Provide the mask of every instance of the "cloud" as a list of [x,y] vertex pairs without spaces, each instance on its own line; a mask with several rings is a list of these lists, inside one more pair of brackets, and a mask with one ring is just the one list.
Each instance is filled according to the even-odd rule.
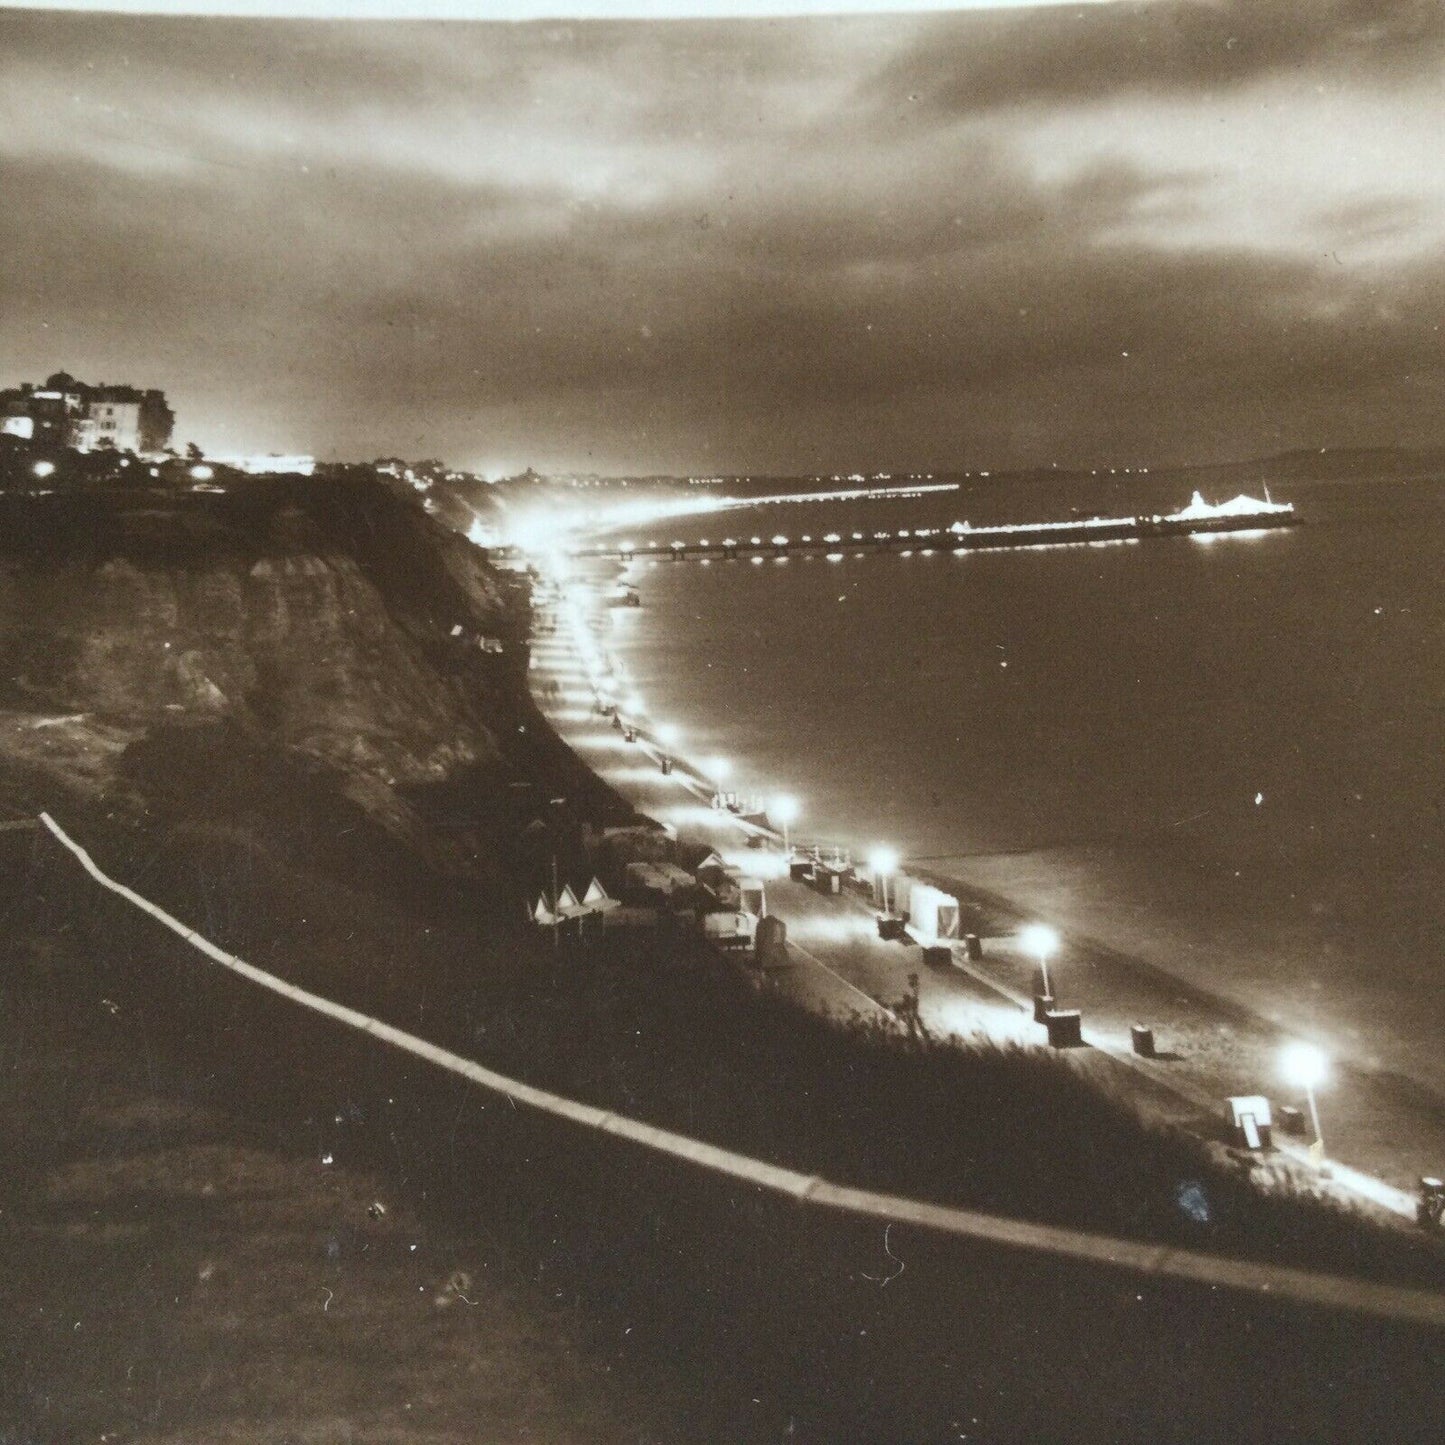
[[627,468],[822,470],[1235,455],[1260,443],[1418,435],[1438,400],[1440,184],[1421,158],[1433,156],[1436,113],[1408,87],[1440,29],[1434,7],[1327,5],[1293,20],[1276,0],[1245,7],[1166,4],[1001,15],[725,25],[353,26],[0,15],[0,347],[17,379],[57,369],[169,387],[184,438],[354,456],[401,452]]
[[1043,106],[1109,99],[1125,93],[1212,95],[1275,75],[1309,70],[1342,71],[1385,82],[1431,73],[1445,50],[1445,9],[1430,0],[1228,0],[1147,0],[1136,3],[926,19],[908,45],[867,82],[862,93],[873,106],[960,116],[1011,106]]

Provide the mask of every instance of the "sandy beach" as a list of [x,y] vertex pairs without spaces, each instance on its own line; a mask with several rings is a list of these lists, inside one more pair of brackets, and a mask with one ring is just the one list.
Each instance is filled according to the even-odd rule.
[[[1306,1103],[1278,1079],[1278,1049],[1290,1036],[1280,1023],[1222,991],[1200,986],[1198,966],[1175,973],[1143,960],[1168,955],[1172,939],[1139,910],[1125,911],[1127,949],[1090,931],[1088,911],[1070,909],[1070,870],[1079,863],[1063,850],[993,856],[934,856],[907,871],[978,905],[988,919],[984,958],[972,971],[925,969],[918,948],[873,945],[871,909],[862,901],[839,900],[836,922],[820,925],[808,889],[782,882],[770,886],[770,908],[789,917],[790,940],[817,964],[774,977],[772,985],[833,1010],[866,1012],[868,1001],[887,1006],[907,993],[916,975],[921,1015],[932,1029],[965,1036],[972,1032],[1043,1046],[1043,1030],[1024,1013],[1038,964],[1018,947],[1017,927],[1030,918],[1047,917],[1064,935],[1052,972],[1061,1005],[1082,1009],[1089,1047],[1073,1057],[1108,1086],[1123,1089],[1150,1115],[1220,1139],[1227,1096],[1264,1093],[1276,1108]],[[1419,1174],[1437,1172],[1445,1155],[1445,1114],[1433,1092],[1418,1082],[1361,1060],[1337,1061],[1327,1092],[1321,1094],[1322,1125],[1333,1177],[1319,1183],[1407,1218]],[[674,774],[666,778],[642,748],[626,746],[609,719],[597,715],[592,694],[561,631],[536,646],[532,677],[552,725],[588,765],[641,810],[676,828],[684,840],[742,844],[729,816],[706,807],[702,765],[689,764],[684,747]],[[1280,1147],[1269,1158],[1314,1181],[1305,1138],[1275,1133]],[[1153,1026],[1160,1057],[1142,1061],[1130,1053],[1130,1025]],[[806,836],[834,836],[827,819],[810,818]],[[597,627],[606,646],[606,608]]]

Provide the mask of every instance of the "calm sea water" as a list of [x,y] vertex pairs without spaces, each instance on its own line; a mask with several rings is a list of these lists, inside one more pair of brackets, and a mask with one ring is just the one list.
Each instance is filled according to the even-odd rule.
[[[1299,484],[1286,493],[1308,519],[1301,529],[1252,536],[985,553],[644,564],[633,570],[645,607],[615,612],[614,645],[657,716],[679,724],[689,756],[730,756],[739,788],[795,793],[806,810],[798,831],[865,844],[875,840],[1013,898],[1056,921],[1311,1032],[1363,1061],[1407,1072],[1445,1094],[1445,1062],[1436,1043],[1445,1025],[1445,597],[1439,584],[1445,535],[1445,487],[1422,483]],[[776,506],[665,524],[664,538],[839,531],[1068,516],[1069,510],[1169,510],[1189,499],[1150,485],[987,484],[965,493],[906,500]]]

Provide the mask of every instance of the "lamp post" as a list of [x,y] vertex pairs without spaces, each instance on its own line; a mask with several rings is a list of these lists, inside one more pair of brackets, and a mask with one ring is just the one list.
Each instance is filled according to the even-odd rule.
[[783,847],[785,859],[791,859],[791,848],[789,830],[792,823],[797,819],[800,809],[797,799],[784,794],[773,801],[772,810],[782,827],[783,833]]
[[889,883],[891,876],[898,866],[898,855],[895,849],[887,847],[877,847],[870,853],[869,862],[877,881],[881,886],[881,901],[883,914],[889,914]]
[[1280,1055],[1280,1072],[1287,1082],[1305,1090],[1315,1137],[1310,1153],[1317,1163],[1324,1164],[1324,1144],[1317,1105],[1315,1090],[1328,1077],[1328,1060],[1323,1051],[1311,1044],[1301,1041],[1297,1041],[1284,1045]]
[[656,726],[655,733],[662,750],[660,761],[661,772],[666,776],[672,773],[672,752],[679,738],[679,731],[675,724],[663,723]]
[[714,786],[713,807],[718,808],[725,806],[724,785],[731,771],[731,761],[724,757],[715,757],[709,762],[707,771]]
[[645,712],[644,702],[639,694],[634,693],[627,697],[614,715],[614,726],[623,731],[625,736],[632,733],[639,724]]
[[1020,933],[1020,944],[1037,958],[1040,966],[1043,994],[1035,996],[1035,1016],[1037,1021],[1043,1021],[1042,1014],[1052,1003],[1053,996],[1048,971],[1048,958],[1059,949],[1059,935],[1053,928],[1042,924],[1031,924]]

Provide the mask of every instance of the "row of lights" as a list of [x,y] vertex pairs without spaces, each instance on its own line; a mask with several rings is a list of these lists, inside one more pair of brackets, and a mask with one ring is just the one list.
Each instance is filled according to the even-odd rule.
[[[37,478],[44,479],[53,475],[57,469],[55,463],[42,459],[32,465],[31,471]],[[189,468],[189,476],[196,480],[211,480],[214,476],[214,470],[210,465],[196,464]],[[130,464],[128,458],[122,458],[119,465],[126,466]],[[152,476],[158,475],[158,470],[154,466],[149,470]]]
[[[791,828],[801,814],[801,805],[795,796],[780,793],[767,803],[767,815],[781,825],[784,857],[791,857]],[[711,759],[702,771],[718,793],[733,771],[730,759],[719,756]],[[652,732],[669,756],[675,751],[681,734],[675,724],[662,723],[654,726]],[[628,701],[628,712],[636,717],[643,712],[641,699],[635,696]]]
[[[1301,1040],[1284,1044],[1279,1057],[1280,1077],[1306,1094],[1315,1141],[1314,1150],[1316,1161],[1323,1162],[1324,1144],[1315,1090],[1329,1078],[1329,1060],[1319,1047]],[[1019,932],[1020,947],[1038,960],[1044,996],[1053,996],[1048,969],[1049,959],[1058,953],[1061,941],[1058,931],[1045,923],[1029,924]],[[880,845],[869,852],[868,863],[880,885],[882,913],[889,914],[889,887],[901,863],[897,849]],[[781,824],[784,856],[791,859],[790,829],[802,812],[797,798],[790,795],[781,795],[769,801],[768,814]],[[670,758],[680,739],[680,731],[674,723],[662,722],[651,728],[654,736],[665,751],[666,769],[670,771]],[[715,756],[707,765],[706,774],[719,790],[733,770],[730,759]],[[639,719],[645,710],[641,697],[633,693],[624,704],[631,716]]]
[[[1289,1084],[1305,1092],[1310,1112],[1315,1141],[1314,1152],[1317,1162],[1323,1162],[1324,1146],[1315,1090],[1327,1080],[1329,1069],[1328,1058],[1317,1046],[1303,1041],[1292,1041],[1281,1047],[1278,1063],[1280,1075]],[[1021,929],[1019,936],[1020,947],[1038,959],[1043,992],[1046,997],[1053,996],[1047,967],[1049,958],[1057,952],[1061,941],[1058,932],[1047,925],[1035,923]]]

